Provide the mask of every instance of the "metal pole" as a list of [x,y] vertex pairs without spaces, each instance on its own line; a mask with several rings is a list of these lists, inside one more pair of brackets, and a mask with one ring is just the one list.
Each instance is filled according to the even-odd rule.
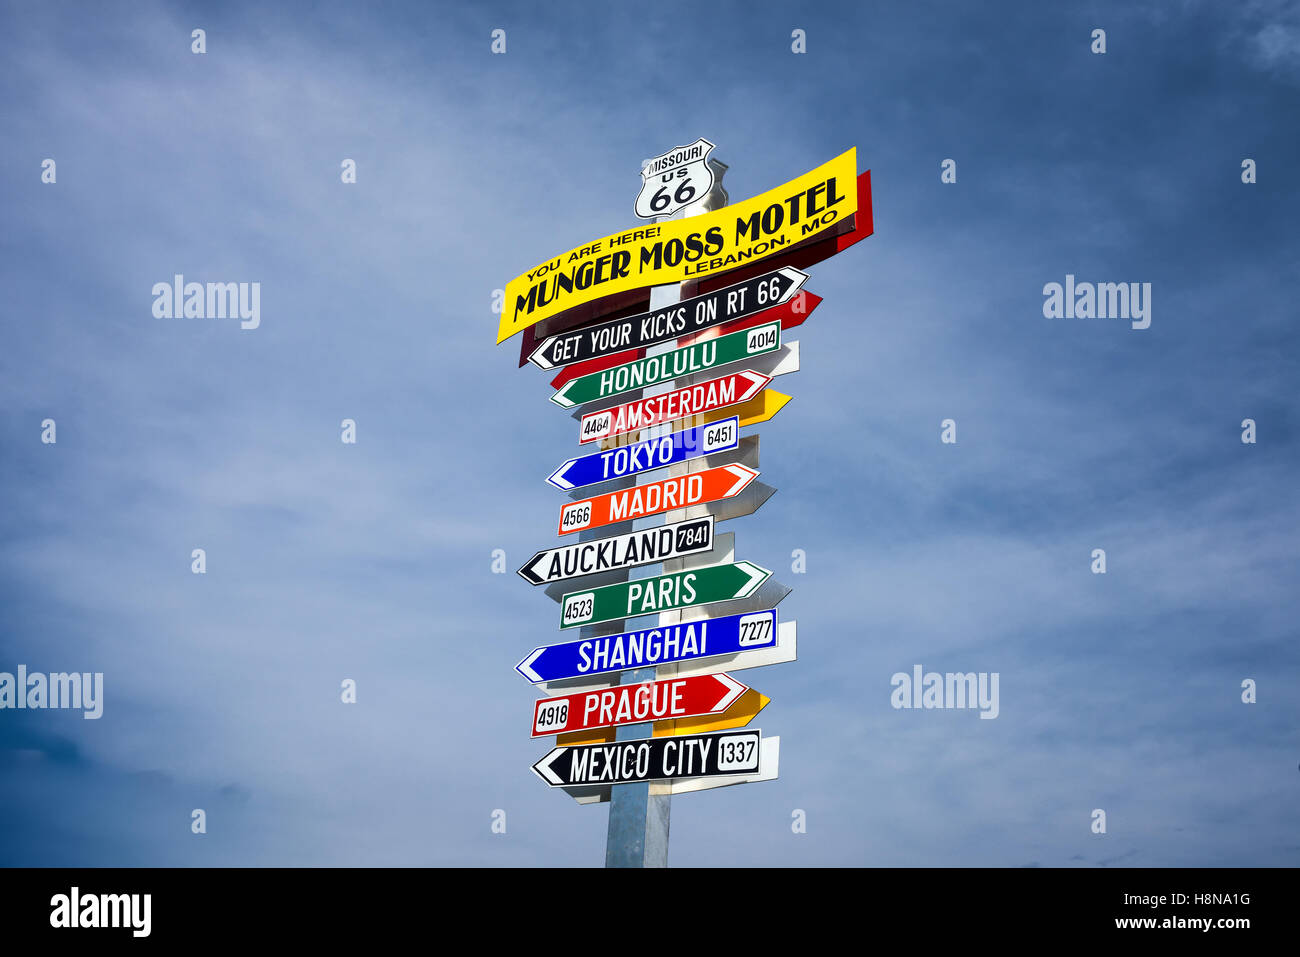
[[[606,867],[667,867],[671,803],[671,786],[668,781],[612,785],[607,836]],[[711,159],[715,175],[714,189],[696,204],[671,217],[659,217],[656,222],[695,215],[725,205],[728,198],[722,181],[727,165]],[[668,664],[623,672],[622,684],[634,684],[674,676],[678,665]],[[652,287],[649,306],[652,311],[681,301],[681,283]],[[624,740],[651,737],[653,724],[620,727],[615,739]],[[694,377],[687,377],[646,389],[642,394],[648,396],[671,391]],[[675,340],[646,349],[647,356],[670,352],[678,346]],[[659,624],[664,625],[681,620],[681,610],[659,614]],[[691,462],[670,466],[669,475],[686,474]],[[686,510],[668,513],[664,520],[670,523],[686,516]],[[672,431],[670,423],[651,430],[651,435]],[[667,573],[670,565],[681,567],[683,560],[674,560],[662,566]]]
[[[612,786],[607,836],[606,867],[667,867],[671,803],[671,792],[661,784],[653,788],[650,781]],[[675,283],[651,288],[650,309],[654,310],[680,301],[680,284]],[[635,684],[656,679],[658,670],[667,671],[671,665],[630,670],[623,673],[622,684]],[[617,741],[651,737],[653,724],[639,724],[618,729]],[[672,382],[644,390],[643,395],[648,396],[672,390],[677,384]],[[661,354],[675,347],[674,342],[648,348],[647,355]]]

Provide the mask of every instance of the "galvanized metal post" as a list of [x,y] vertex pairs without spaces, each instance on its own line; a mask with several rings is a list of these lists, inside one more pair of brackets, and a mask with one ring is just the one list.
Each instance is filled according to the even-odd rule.
[[[663,786],[652,786],[651,781],[612,786],[607,836],[606,867],[667,867],[671,803],[671,792]],[[675,283],[651,288],[650,310],[680,302],[680,285]],[[656,680],[658,670],[667,670],[668,665],[631,670],[623,673],[623,685]],[[628,725],[618,729],[617,741],[651,737],[653,724]],[[672,390],[676,384],[671,382],[644,390],[643,395],[648,396]],[[675,343],[670,342],[647,349],[647,355],[663,353],[675,347]]]
[[[671,802],[671,785],[667,782],[642,782],[612,786],[607,834],[606,867],[666,867],[668,860]],[[721,181],[728,166],[710,159],[715,174],[713,190],[697,203],[684,209],[675,217],[660,217],[656,222],[693,215],[724,206],[728,198]],[[634,684],[674,676],[678,667],[673,663],[623,672],[622,684]],[[681,301],[681,283],[652,287],[649,308],[655,310]],[[624,740],[651,737],[653,724],[620,727],[615,739]],[[646,396],[673,391],[688,377],[643,390]],[[678,343],[672,341],[646,349],[647,356],[672,351]],[[659,622],[664,625],[681,619],[681,611],[660,613]],[[690,462],[669,467],[671,475],[687,473]],[[680,520],[687,512],[668,513],[665,522]],[[659,433],[671,431],[671,423],[651,431]],[[673,564],[681,564],[680,559],[664,564],[665,572]]]

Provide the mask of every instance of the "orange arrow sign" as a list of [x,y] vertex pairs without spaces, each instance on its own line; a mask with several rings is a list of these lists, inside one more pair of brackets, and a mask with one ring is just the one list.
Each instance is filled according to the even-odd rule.
[[585,529],[591,529],[736,496],[761,473],[742,464],[731,464],[639,485],[566,504],[561,510],[558,531],[561,535]]

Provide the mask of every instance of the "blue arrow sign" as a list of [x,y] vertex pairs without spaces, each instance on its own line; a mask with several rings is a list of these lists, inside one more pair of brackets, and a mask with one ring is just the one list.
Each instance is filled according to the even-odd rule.
[[777,640],[777,614],[774,608],[753,613],[699,620],[613,635],[587,638],[536,648],[515,667],[525,679],[534,683],[579,677],[735,653],[751,649],[771,647]]
[[739,417],[728,418],[621,447],[567,460],[547,479],[548,483],[562,490],[568,490],[671,465],[710,454],[735,449],[739,442]]

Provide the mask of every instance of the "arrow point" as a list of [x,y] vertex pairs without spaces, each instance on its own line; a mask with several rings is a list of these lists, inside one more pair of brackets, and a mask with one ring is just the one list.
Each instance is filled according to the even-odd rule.
[[738,598],[745,598],[752,594],[772,573],[768,570],[747,561],[737,562],[735,566],[751,577],[736,596]]
[[742,464],[734,464],[723,467],[737,477],[736,483],[726,492],[724,497],[729,498],[733,497],[741,491],[761,473]]
[[571,408],[576,404],[566,396],[568,392],[576,380],[571,380],[567,382],[550,397],[551,402],[563,408]]
[[550,785],[557,786],[563,784],[562,779],[549,766],[568,749],[564,747],[557,747],[550,752],[532,766],[532,770],[544,781]]
[[750,688],[725,673],[720,673],[712,676],[727,689],[713,710],[714,714],[724,712],[742,695]]
[[746,401],[754,396],[762,389],[772,381],[772,377],[751,369],[747,370],[739,374],[750,378],[751,384],[740,398],[740,401]]
[[540,368],[547,370],[554,368],[554,364],[547,359],[544,354],[551,339],[546,339],[540,344],[529,357],[530,361]]
[[793,267],[786,266],[779,271],[793,282],[791,287],[781,299],[781,303],[789,301],[798,291],[807,280],[810,275]]
[[542,559],[545,553],[540,551],[532,556],[527,562],[517,570],[517,573],[528,582],[533,585],[539,585],[544,580],[531,569]]
[[566,491],[570,490],[574,488],[574,484],[568,481],[563,476],[573,465],[577,459],[570,459],[565,462],[554,472],[548,477],[547,482],[554,487]]
[[545,647],[538,647],[527,657],[516,666],[516,670],[527,680],[531,683],[539,682],[543,680],[542,676],[531,667],[545,652]]
[[777,414],[792,398],[792,396],[773,390],[768,390],[767,394],[768,396],[767,404],[771,409],[766,411],[769,420]]

